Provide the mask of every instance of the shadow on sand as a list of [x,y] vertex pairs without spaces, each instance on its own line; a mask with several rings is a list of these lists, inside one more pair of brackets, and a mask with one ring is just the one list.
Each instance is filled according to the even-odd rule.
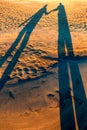
[[[73,96],[74,101],[76,116],[77,120],[78,128],[82,130],[81,127],[82,124],[81,123],[79,109],[80,104],[83,104],[86,99],[86,96],[82,80],[78,64],[76,61],[74,61],[75,58],[73,48],[71,36],[68,23],[65,9],[64,4],[63,6],[61,2],[60,5],[56,8],[51,11],[55,12],[53,11],[58,11],[58,58],[61,59],[62,62],[59,62],[58,67],[59,86],[60,93],[59,91],[60,97],[60,116],[61,126],[61,130],[76,130],[76,124],[74,114],[74,112],[72,98]],[[70,76],[71,75],[72,82],[72,86],[71,88],[70,80]],[[72,59],[70,60],[63,60],[67,58],[66,57],[68,57],[68,59]],[[71,95],[72,91],[74,96]]]
[[31,17],[24,22],[20,25],[18,26],[21,26],[27,22],[28,22],[26,25],[19,34],[17,38],[9,49],[6,53],[4,57],[1,59],[0,64],[0,68],[2,65],[11,54],[19,43],[20,41],[21,43],[19,49],[17,50],[11,61],[8,65],[3,74],[1,79],[0,80],[0,90],[1,90],[6,82],[9,78],[9,76],[11,73],[16,64],[18,59],[23,51],[23,50],[26,46],[28,42],[30,36],[35,27],[43,15],[44,14],[46,15],[50,13],[47,13],[47,5],[46,5],[43,7],[36,13]]
[[[76,125],[74,113],[72,98],[73,97],[74,101],[76,115],[77,121],[78,126],[79,130],[86,130],[87,128],[87,123],[85,129],[82,129],[82,124],[81,122],[84,115],[82,112],[83,108],[84,109],[84,113],[87,113],[87,111],[85,108],[85,106],[81,107],[84,103],[86,100],[86,96],[82,80],[78,64],[76,61],[72,60],[63,60],[67,57],[69,57],[69,59],[73,59],[75,58],[73,48],[71,36],[68,23],[65,9],[64,5],[61,4],[55,9],[49,12],[58,11],[58,56],[60,60],[61,58],[61,62],[59,62],[58,67],[59,88],[60,92],[59,91],[60,97],[60,114],[61,126],[61,130],[76,130]],[[7,81],[9,79],[9,75],[10,75],[17,62],[17,61],[27,44],[30,36],[35,27],[41,18],[43,14],[49,14],[46,10],[47,5],[46,5],[42,8],[35,14],[20,25],[18,26],[21,26],[27,22],[28,22],[26,25],[19,34],[17,38],[1,60],[0,63],[0,68],[2,65],[11,54],[19,43],[20,41],[21,43],[19,48],[16,52],[13,57],[11,61],[8,65],[3,74],[1,79],[0,80],[0,90],[2,89],[4,85]],[[70,80],[70,76],[72,80],[72,86],[71,88]],[[71,95],[72,92],[74,96]],[[86,106],[87,108],[87,103]]]

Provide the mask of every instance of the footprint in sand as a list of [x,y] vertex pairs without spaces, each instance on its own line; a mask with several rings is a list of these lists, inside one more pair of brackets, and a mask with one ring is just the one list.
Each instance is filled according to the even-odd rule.
[[50,93],[47,95],[47,101],[49,105],[49,107],[54,108],[59,107],[58,95],[57,97],[56,94]]
[[15,99],[15,97],[13,93],[14,92],[9,91],[8,94],[9,94],[9,98]]
[[28,67],[24,68],[18,68],[17,70],[17,74],[19,78],[20,79],[24,79],[33,78],[38,76],[38,72],[35,68],[30,66],[31,67],[26,68]]
[[42,85],[45,84],[46,81],[42,80],[41,83]]
[[27,68],[22,69],[24,70],[26,74],[29,74],[29,69]]
[[49,94],[47,96],[50,98],[52,98],[56,95],[52,94]]
[[17,70],[18,72],[18,74],[21,78],[22,74],[22,69],[18,68]]

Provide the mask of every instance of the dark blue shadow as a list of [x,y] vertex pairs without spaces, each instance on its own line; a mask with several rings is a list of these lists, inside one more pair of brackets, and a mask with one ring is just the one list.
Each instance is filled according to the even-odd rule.
[[[81,76],[77,61],[76,63],[75,61],[74,63],[75,58],[73,49],[72,40],[68,23],[67,18],[67,17],[64,5],[63,6],[61,2],[60,5],[56,8],[51,11],[58,11],[58,58],[63,62],[59,62],[58,67],[58,76],[59,82],[60,106],[60,114],[61,126],[61,130],[76,130],[76,126],[75,122],[74,111],[73,107],[71,91],[73,92],[74,96],[73,96],[75,107],[76,114],[77,120],[78,125],[79,129],[80,130],[82,124],[81,123],[79,109],[79,105],[83,104],[84,101],[85,103],[86,97],[85,92]],[[73,88],[71,88],[70,83],[70,78],[69,73],[70,75],[71,73],[72,85]],[[74,61],[72,62],[70,62],[70,59],[72,61]],[[70,69],[70,73],[69,72]]]
[[[2,76],[2,78],[0,80],[0,90],[1,90],[6,82],[9,78],[9,76],[11,73],[17,62],[17,61],[21,54],[24,48],[25,48],[31,34],[37,24],[43,15],[44,14],[46,15],[50,13],[47,13],[47,8],[46,10],[47,5],[45,5],[45,6],[40,9],[40,10],[27,20],[20,25],[20,26],[24,24],[29,20],[29,22],[27,24],[22,30],[19,34],[17,38],[7,52],[6,52],[5,56],[1,59],[0,64],[0,68],[2,65],[11,54],[12,52],[16,47],[19,43],[21,40],[21,44],[19,48],[13,57],[12,60],[8,65]],[[23,41],[22,39],[23,37]]]

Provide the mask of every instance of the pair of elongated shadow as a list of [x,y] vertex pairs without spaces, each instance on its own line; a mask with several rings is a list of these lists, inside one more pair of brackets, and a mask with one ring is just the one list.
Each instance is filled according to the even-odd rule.
[[[63,6],[60,2],[60,5],[55,9],[52,11],[57,11],[58,9],[58,56],[61,60],[62,58],[62,63],[61,61],[58,65],[58,73],[59,81],[60,99],[60,116],[61,126],[61,130],[76,130],[76,124],[75,119],[73,106],[71,92],[70,82],[69,75],[69,68],[70,70],[71,77],[72,83],[72,89],[74,96],[73,95],[74,101],[75,109],[77,121],[78,126],[79,130],[81,130],[82,126],[81,121],[79,109],[79,105],[83,104],[86,100],[86,96],[82,80],[78,64],[77,62],[73,60],[75,58],[74,55],[73,47],[72,42],[71,36],[68,23],[65,9],[64,4]],[[69,60],[65,60],[66,58],[66,54]],[[66,53],[66,49],[64,48],[67,48],[67,55]]]
[[[58,74],[59,80],[60,98],[60,114],[61,126],[61,130],[74,130],[76,129],[75,122],[73,106],[72,101],[70,83],[68,70],[68,66],[70,69],[71,75],[73,87],[74,99],[75,108],[77,119],[79,130],[80,130],[81,126],[81,122],[79,117],[78,102],[79,97],[81,97],[81,100],[79,100],[79,103],[81,103],[85,101],[86,99],[86,97],[82,80],[79,68],[77,63],[75,62],[60,62],[58,65]],[[35,14],[30,18],[23,23],[20,26],[24,24],[25,24],[25,22],[28,22],[27,25],[25,26],[19,34],[17,38],[1,60],[0,63],[0,68],[2,65],[11,54],[19,43],[20,41],[21,43],[19,49],[18,49],[13,57],[11,62],[9,63],[0,80],[0,91],[9,78],[9,76],[17,62],[17,61],[23,50],[26,46],[30,36],[35,27],[39,21],[43,14],[48,14],[46,10],[47,5],[46,5],[42,8]],[[67,49],[69,59],[74,57],[74,55],[71,36],[69,28],[66,14],[64,6],[61,4],[55,9],[51,11],[58,11],[58,34],[59,32],[58,39],[58,56],[59,58],[64,60],[66,56],[65,46]],[[68,106],[66,104],[64,110],[63,108],[64,102],[66,103],[66,100],[69,99],[68,102]],[[29,23],[28,20],[29,20],[30,20]],[[68,107],[69,105],[71,107]]]
[[26,25],[19,34],[17,38],[9,49],[6,53],[4,57],[0,60],[0,68],[2,65],[11,54],[15,49],[17,45],[21,42],[21,44],[19,48],[16,52],[11,61],[8,65],[3,74],[1,79],[0,80],[0,90],[1,90],[9,78],[9,76],[11,73],[13,69],[17,62],[17,61],[21,54],[23,50],[26,46],[28,42],[30,36],[35,27],[43,15],[44,14],[46,15],[50,13],[47,13],[47,8],[46,10],[47,5],[44,6],[36,13],[31,17],[24,22],[19,26],[21,26],[27,22],[28,22]]

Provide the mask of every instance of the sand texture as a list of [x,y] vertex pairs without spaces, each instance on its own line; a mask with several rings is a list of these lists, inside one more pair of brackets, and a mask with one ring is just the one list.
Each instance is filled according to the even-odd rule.
[[44,1],[36,0],[35,1],[29,0],[1,0],[0,3],[0,130],[87,130],[87,102],[86,98],[87,92],[87,33],[87,4],[86,0],[82,1],[81,0],[75,1],[76,0],[64,1],[60,4],[59,5],[60,1]]

